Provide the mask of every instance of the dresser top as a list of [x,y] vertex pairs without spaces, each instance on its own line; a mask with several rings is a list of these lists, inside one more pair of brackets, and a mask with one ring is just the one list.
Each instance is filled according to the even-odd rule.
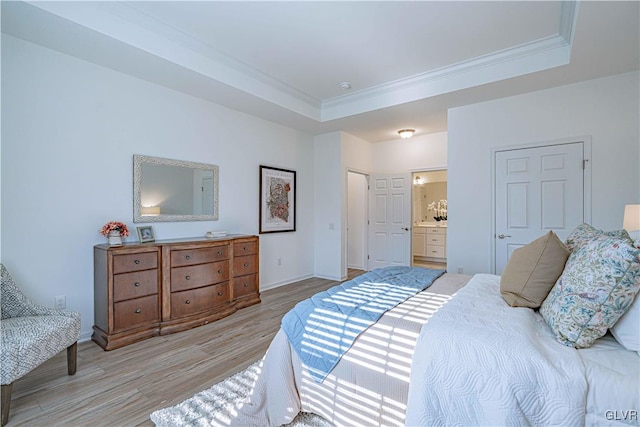
[[253,235],[235,234],[228,234],[224,236],[211,238],[203,237],[198,237],[182,238],[170,239],[156,240],[152,242],[124,242],[120,245],[110,245],[106,243],[100,244],[96,244],[94,247],[103,249],[120,248],[144,247],[166,245],[205,242],[211,242],[240,239],[245,238],[253,238],[258,236]]

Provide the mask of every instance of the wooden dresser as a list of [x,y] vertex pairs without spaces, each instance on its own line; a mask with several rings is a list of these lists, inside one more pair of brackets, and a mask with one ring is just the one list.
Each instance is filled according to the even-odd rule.
[[257,236],[230,235],[220,238],[211,239],[201,238],[166,240],[147,243],[127,243],[121,246],[98,245],[94,247],[94,313],[95,322],[92,339],[107,351],[150,337],[182,331],[214,321],[229,315],[238,309],[260,302],[259,283],[259,244]]

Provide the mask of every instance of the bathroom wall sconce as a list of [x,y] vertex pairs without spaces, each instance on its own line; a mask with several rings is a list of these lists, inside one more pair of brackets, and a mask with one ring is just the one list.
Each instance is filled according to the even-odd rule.
[[419,176],[415,176],[414,181],[414,185],[422,185],[424,183],[423,179]]
[[411,138],[415,131],[414,129],[402,129],[398,131],[398,134],[402,137],[400,138],[406,139]]
[[160,207],[158,206],[154,206],[144,207],[145,206],[141,207],[141,215],[144,216],[156,216],[160,214]]

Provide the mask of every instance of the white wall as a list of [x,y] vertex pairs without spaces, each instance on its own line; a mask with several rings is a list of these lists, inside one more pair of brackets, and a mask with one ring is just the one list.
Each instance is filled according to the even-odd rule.
[[82,316],[82,338],[88,338],[93,324],[93,245],[106,241],[97,231],[108,220],[125,221],[133,234],[126,240],[135,241],[135,225],[132,221],[132,158],[134,153],[175,159],[217,164],[220,168],[220,220],[207,222],[153,223],[156,239],[201,236],[208,230],[253,234],[258,233],[258,165],[263,164],[297,170],[297,232],[261,235],[261,289],[312,276],[314,268],[314,173],[314,139],[309,135],[158,86],[3,34],[2,39],[2,177],[1,236],[2,260],[27,294],[39,303],[51,306],[55,295],[67,295],[67,309],[80,311]]
[[339,280],[343,277],[341,273],[342,253],[342,238],[341,234],[342,224],[341,141],[341,131],[317,136],[314,139],[315,183],[314,191],[315,205],[314,227],[315,243],[315,270],[316,276],[333,280]]
[[456,266],[463,266],[465,273],[490,272],[491,212],[491,175],[490,154],[492,148],[589,135],[592,139],[592,223],[596,228],[609,229],[621,229],[624,204],[640,202],[640,184],[639,85],[640,77],[638,71],[468,106],[451,109],[448,115],[448,185],[449,203],[447,247],[448,269],[455,271]]
[[409,139],[396,139],[384,142],[376,143],[372,145],[373,162],[372,166],[376,173],[396,173],[414,171],[421,171],[436,168],[441,168],[446,169],[447,165],[447,149],[448,141],[447,132],[442,132],[425,135],[415,136]]

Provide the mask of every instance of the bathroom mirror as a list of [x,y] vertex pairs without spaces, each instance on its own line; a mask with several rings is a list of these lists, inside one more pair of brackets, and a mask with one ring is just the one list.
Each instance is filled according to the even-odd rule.
[[218,190],[219,168],[215,165],[139,155],[134,155],[134,223],[189,221],[206,221],[218,219]]

